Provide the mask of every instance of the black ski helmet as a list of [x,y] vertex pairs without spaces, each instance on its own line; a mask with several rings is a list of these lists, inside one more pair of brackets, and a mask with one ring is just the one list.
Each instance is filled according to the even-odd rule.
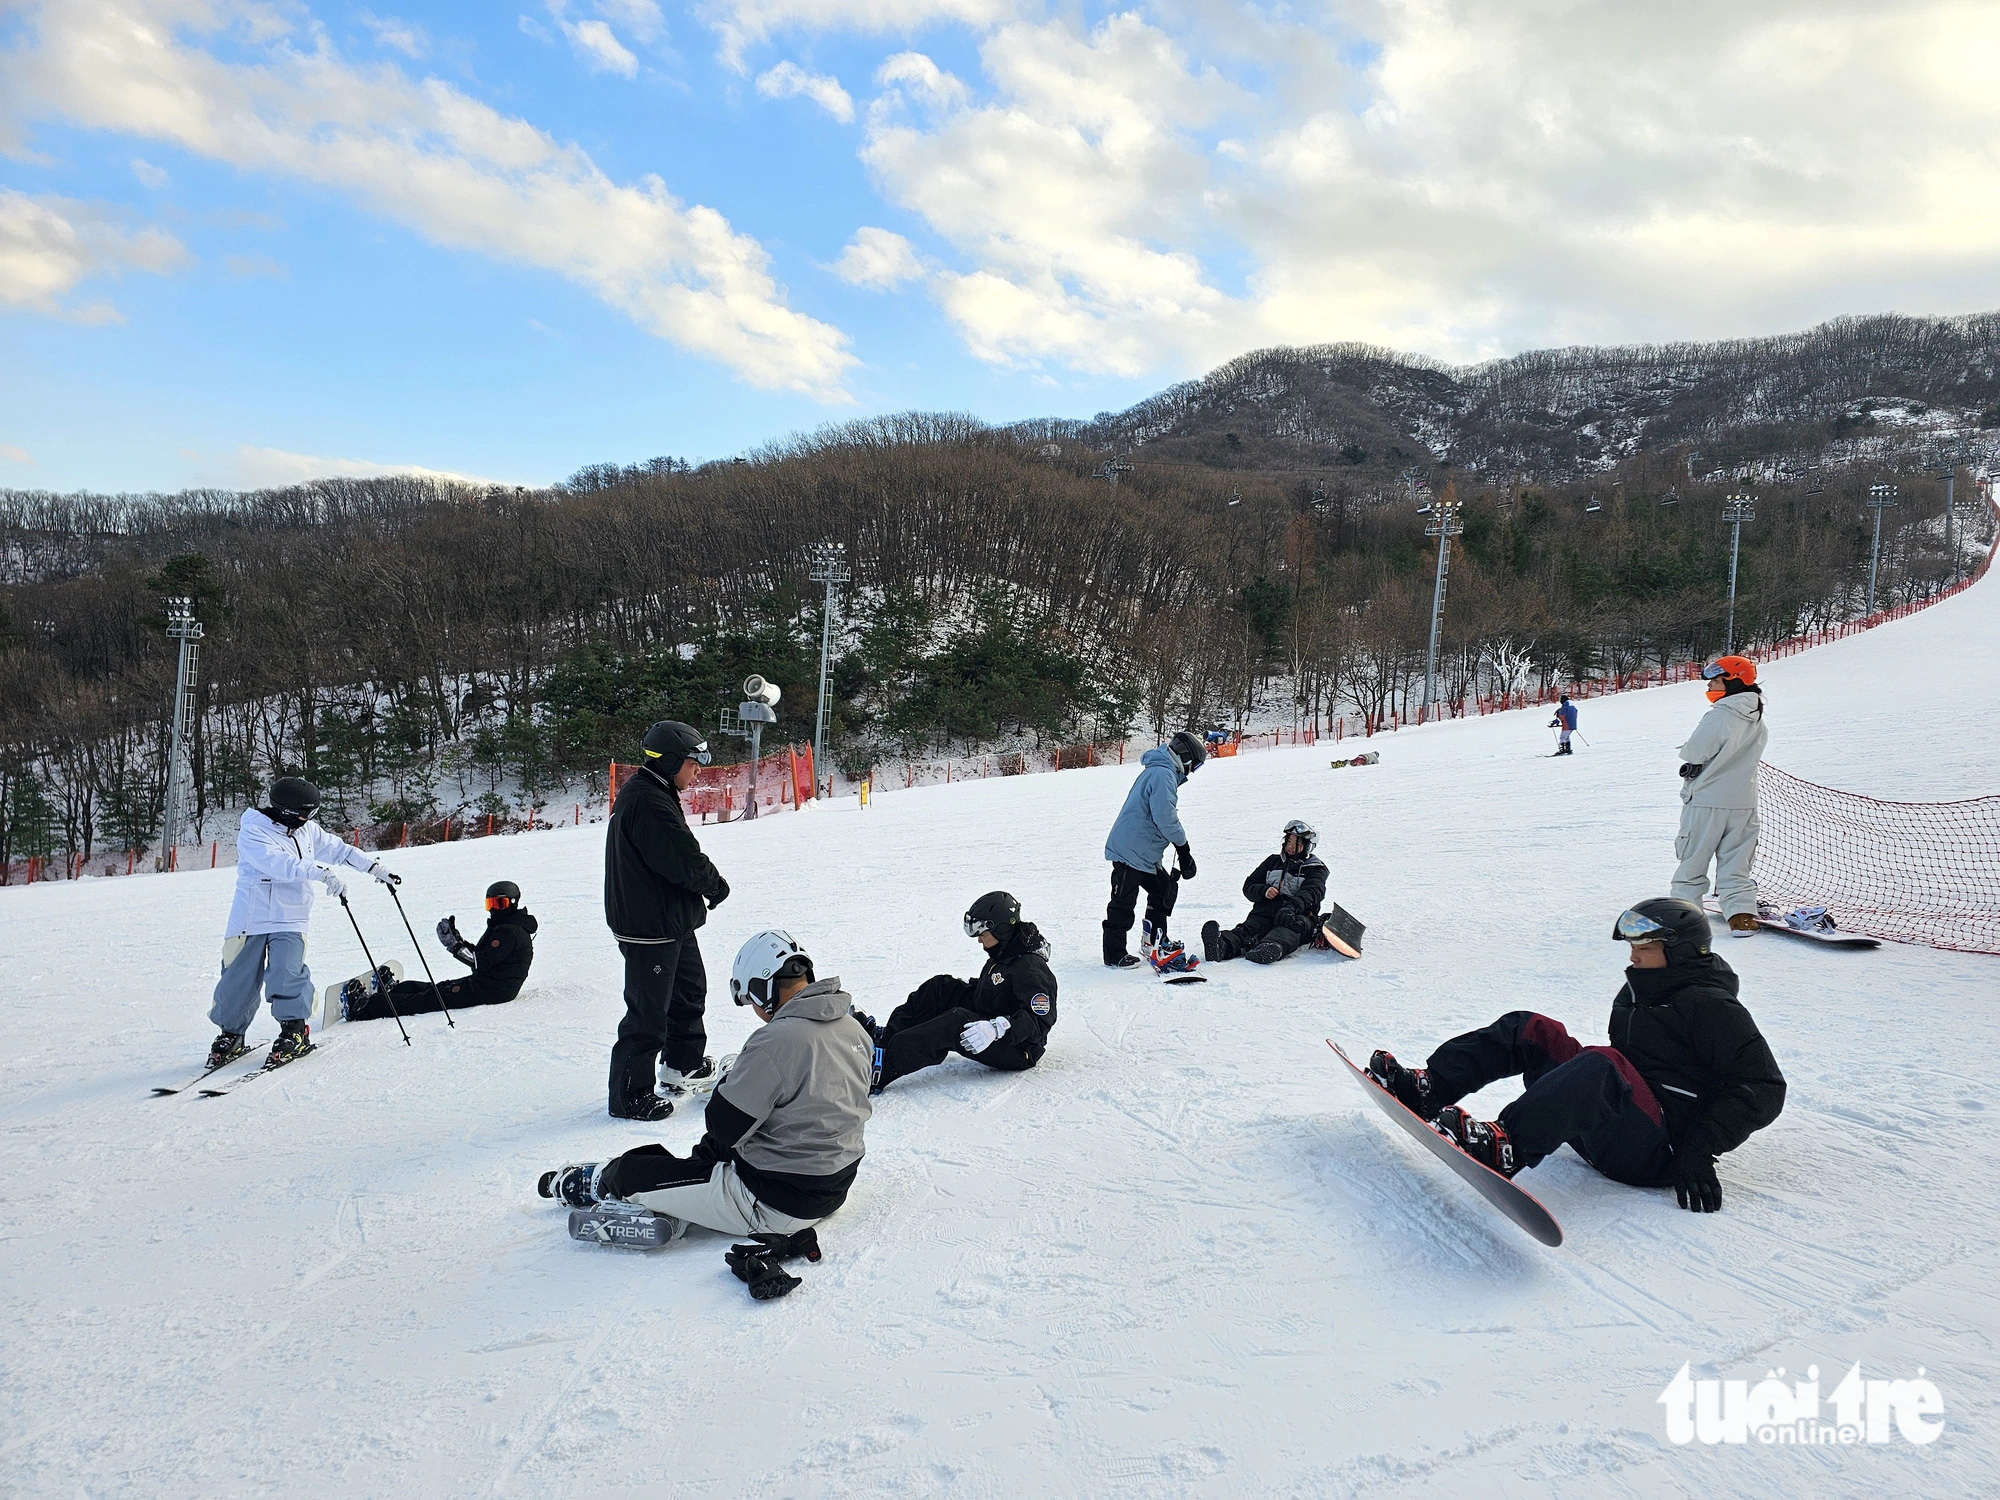
[[1207,750],[1201,738],[1188,730],[1179,730],[1168,741],[1167,748],[1185,774],[1190,774],[1201,766],[1207,758]]
[[1004,944],[1020,920],[1020,902],[1005,890],[996,890],[981,896],[971,904],[964,916],[964,928],[969,937],[977,938],[981,933],[991,931],[999,942]]
[[321,801],[320,792],[312,782],[296,776],[287,776],[275,780],[269,791],[269,809],[275,816],[275,820],[291,828],[300,827],[316,813]]
[[[519,908],[521,902],[521,892],[517,884],[511,881],[501,880],[489,885],[485,893],[486,901],[489,909]],[[503,906],[497,908],[493,905],[496,899],[502,902]]]
[[1708,957],[1711,950],[1711,927],[1706,913],[1697,905],[1677,898],[1663,897],[1643,901],[1624,911],[1614,923],[1613,940],[1630,943],[1658,942],[1664,946],[1669,965],[1691,964]]
[[642,747],[647,763],[669,776],[673,775],[687,759],[692,759],[704,766],[710,764],[711,759],[706,740],[693,726],[681,721],[660,721],[653,724],[643,737]]

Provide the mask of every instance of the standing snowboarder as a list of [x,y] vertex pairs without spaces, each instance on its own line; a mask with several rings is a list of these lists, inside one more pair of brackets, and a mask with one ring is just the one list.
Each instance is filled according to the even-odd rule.
[[1755,664],[1743,656],[1727,655],[1703,668],[1710,708],[1686,743],[1680,746],[1683,810],[1675,850],[1679,863],[1670,889],[1673,896],[1698,905],[1709,890],[1709,868],[1714,863],[1716,895],[1733,937],[1749,937],[1758,931],[1757,889],[1751,873],[1760,830],[1757,809],[1757,768],[1769,737]]
[[[1566,1143],[1605,1177],[1637,1187],[1673,1186],[1682,1209],[1717,1212],[1723,1197],[1714,1162],[1779,1117],[1787,1085],[1752,1016],[1738,1000],[1739,978],[1710,948],[1710,926],[1701,908],[1671,897],[1638,902],[1615,921],[1612,938],[1631,944],[1631,965],[1611,1008],[1608,1046],[1584,1047],[1549,1016],[1519,1010],[1440,1045],[1422,1069],[1405,1069],[1388,1051],[1374,1051],[1367,1070],[1393,1096],[1476,1159],[1509,1178],[1541,1161]],[[1492,1122],[1473,1119],[1456,1101],[1503,1078],[1523,1076],[1526,1090]]]
[[1562,694],[1558,707],[1549,727],[1559,728],[1559,741],[1556,755],[1570,755],[1574,752],[1570,742],[1578,723],[1578,710],[1566,694]]
[[987,951],[987,961],[976,979],[968,980],[941,974],[924,981],[880,1026],[863,1017],[876,1042],[876,1093],[901,1076],[938,1064],[954,1052],[1001,1071],[1023,1071],[1036,1065],[1046,1049],[1048,1033],[1056,1021],[1057,983],[1048,963],[1050,948],[1035,925],[1021,920],[1019,902],[1006,891],[993,891],[976,900],[964,916],[965,931]]
[[1253,903],[1251,912],[1235,928],[1223,933],[1215,921],[1205,923],[1201,932],[1204,960],[1213,962],[1242,956],[1261,964],[1275,963],[1311,941],[1320,924],[1319,910],[1326,893],[1328,869],[1313,853],[1318,837],[1316,830],[1299,818],[1285,824],[1279,852],[1266,858],[1243,882],[1244,896]]
[[220,1029],[207,1060],[214,1069],[245,1052],[244,1035],[258,1008],[260,986],[281,1029],[269,1057],[274,1064],[290,1061],[308,1051],[314,991],[304,952],[316,881],[333,897],[344,898],[345,885],[329,866],[344,865],[364,871],[390,887],[399,879],[369,855],[323,829],[313,820],[321,799],[316,785],[300,777],[283,777],[272,783],[266,807],[245,809],[239,824],[235,889],[223,946],[221,975],[213,993],[210,1020]]
[[[1165,943],[1167,919],[1176,904],[1178,881],[1194,879],[1197,867],[1186,834],[1178,818],[1178,790],[1190,774],[1204,763],[1208,754],[1199,736],[1183,729],[1142,756],[1142,771],[1130,790],[1107,840],[1104,857],[1112,863],[1109,901],[1103,927],[1103,961],[1108,967],[1135,968],[1141,960],[1127,952],[1126,937],[1133,925],[1139,891],[1147,892],[1146,935],[1149,946]],[[1178,866],[1172,873],[1162,869],[1161,860],[1169,844],[1177,850]]]
[[664,1065],[670,1090],[713,1073],[713,1060],[705,1055],[706,974],[695,935],[709,911],[728,897],[730,887],[701,850],[678,800],[711,758],[704,738],[690,724],[661,720],[648,730],[642,742],[645,761],[618,792],[606,832],[605,916],[625,959],[625,1011],[611,1056],[607,1109],[613,1118],[660,1120],[672,1113],[673,1101],[657,1093],[657,1066]]
[[843,1204],[865,1151],[864,1127],[870,1116],[871,1043],[837,977],[815,981],[811,959],[788,933],[769,929],[746,941],[732,965],[731,994],[737,1005],[748,1005],[761,1022],[707,1100],[704,1134],[687,1158],[677,1158],[659,1144],[643,1146],[606,1162],[570,1164],[542,1176],[539,1192],[577,1209],[617,1199],[670,1217],[675,1240],[692,1224],[732,1235],[792,1235],[819,1222]]
[[350,980],[348,990],[329,1003],[347,1022],[435,1012],[443,1007],[456,1011],[467,1007],[508,1003],[518,996],[533,963],[537,919],[522,908],[520,888],[512,880],[491,883],[486,892],[487,926],[475,944],[459,934],[454,915],[440,920],[435,931],[443,947],[473,972],[464,978],[435,985],[429,980],[405,979],[384,992],[371,986],[357,996],[364,982]]

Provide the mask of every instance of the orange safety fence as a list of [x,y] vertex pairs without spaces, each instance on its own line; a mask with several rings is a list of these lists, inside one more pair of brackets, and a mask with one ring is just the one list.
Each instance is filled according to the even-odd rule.
[[[681,794],[684,813],[698,821],[729,822],[746,815],[751,801],[752,762],[699,767],[695,782]],[[811,746],[795,744],[765,756],[755,763],[755,795],[758,813],[781,807],[797,808],[814,797],[816,788]],[[614,803],[622,784],[641,767],[613,761],[609,767],[607,804]]]

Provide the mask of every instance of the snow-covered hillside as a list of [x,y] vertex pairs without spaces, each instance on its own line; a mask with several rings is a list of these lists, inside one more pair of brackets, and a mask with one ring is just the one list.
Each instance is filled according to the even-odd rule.
[[[859,1183],[796,1296],[753,1305],[708,1235],[650,1257],[575,1245],[533,1186],[539,1169],[655,1139],[690,1146],[698,1115],[640,1129],[604,1118],[604,1070],[619,1006],[617,956],[600,918],[601,826],[398,854],[419,932],[447,910],[472,924],[488,879],[515,878],[543,923],[537,972],[517,1004],[440,1021],[355,1026],[293,1069],[222,1100],[146,1095],[199,1060],[231,872],[0,890],[0,1314],[0,1489],[21,1494],[1320,1495],[1969,1495],[1990,1492],[1996,1459],[1995,1286],[2000,1280],[2000,961],[1900,947],[1843,955],[1767,934],[1726,948],[1792,1086],[1784,1117],[1722,1162],[1725,1211],[1708,1218],[1599,1178],[1567,1151],[1525,1177],[1569,1234],[1553,1252],[1529,1242],[1384,1124],[1321,1041],[1421,1057],[1436,1040],[1513,1008],[1542,1009],[1598,1040],[1625,954],[1607,935],[1619,908],[1665,887],[1677,810],[1673,749],[1706,705],[1693,684],[1584,704],[1585,750],[1553,761],[1541,710],[1378,737],[1379,766],[1332,772],[1323,749],[1248,755],[1203,769],[1182,798],[1202,872],[1184,891],[1180,931],[1238,914],[1237,884],[1295,814],[1323,829],[1335,897],[1370,923],[1366,958],[1212,966],[1208,985],[1174,989],[1097,963],[1104,832],[1131,775],[1121,767],[928,789],[702,832],[735,892],[704,932],[716,1053],[746,1034],[718,976],[753,929],[785,925],[878,1016],[929,973],[977,968],[959,913],[982,890],[1010,887],[1055,940],[1062,1020],[1043,1065],[1016,1077],[957,1060],[880,1098]],[[1768,671],[1773,763],[1812,779],[1892,797],[1941,799],[1997,789],[2000,582]],[[1658,1395],[1686,1362],[1697,1380],[1818,1369],[1827,1393],[1856,1360],[1870,1378],[1935,1380],[1946,1404],[1942,1439],[1810,1448],[1670,1444]],[[338,907],[320,903],[309,957],[322,983],[362,967]],[[371,942],[416,968],[391,906],[372,888],[357,897]]]

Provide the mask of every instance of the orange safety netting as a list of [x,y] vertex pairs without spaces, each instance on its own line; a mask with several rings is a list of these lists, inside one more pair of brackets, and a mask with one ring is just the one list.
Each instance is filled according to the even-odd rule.
[[1761,831],[1754,869],[1760,899],[1783,910],[1802,905],[1824,905],[1841,928],[1885,939],[1960,951],[2000,954],[2000,795],[1946,803],[1890,802],[1819,786],[1761,763],[1758,772],[1758,809]]
[[[751,799],[752,762],[700,767],[693,785],[681,794],[683,809],[691,819],[730,821],[745,814]],[[759,813],[778,807],[797,807],[815,796],[815,780],[811,746],[790,746],[765,756],[755,763],[756,800]],[[640,768],[632,764],[610,763],[608,801],[614,803],[624,780]]]

